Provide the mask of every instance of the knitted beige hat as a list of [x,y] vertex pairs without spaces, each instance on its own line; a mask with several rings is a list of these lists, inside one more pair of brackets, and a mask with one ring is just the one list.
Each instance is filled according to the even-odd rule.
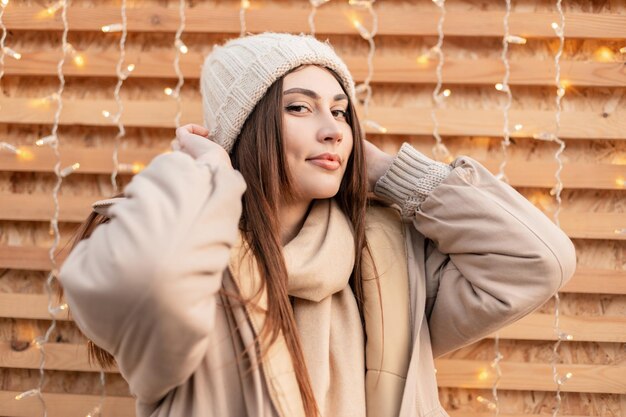
[[230,153],[245,121],[259,101],[274,82],[289,71],[302,65],[313,64],[331,69],[338,75],[346,92],[354,100],[354,83],[346,65],[337,55],[328,42],[321,42],[311,36],[280,33],[263,33],[229,41],[222,46],[216,46],[204,61],[201,76],[201,89],[203,105],[204,123],[209,128],[213,140],[222,146]]

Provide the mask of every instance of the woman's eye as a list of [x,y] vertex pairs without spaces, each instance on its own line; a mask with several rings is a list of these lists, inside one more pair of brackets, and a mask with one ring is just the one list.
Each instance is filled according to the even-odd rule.
[[286,109],[291,112],[299,113],[303,113],[309,109],[306,106],[302,105],[289,105],[291,106],[287,106]]
[[332,112],[335,117],[339,117],[346,118],[347,116],[347,112],[344,110],[333,110]]

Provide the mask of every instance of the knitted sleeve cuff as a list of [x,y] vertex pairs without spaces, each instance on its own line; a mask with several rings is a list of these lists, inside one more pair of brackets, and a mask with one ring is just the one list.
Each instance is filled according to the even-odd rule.
[[438,186],[448,175],[452,170],[452,166],[430,159],[407,143],[404,143],[387,172],[377,182],[374,190],[377,195],[386,198],[399,205],[404,216],[412,216],[434,188]]

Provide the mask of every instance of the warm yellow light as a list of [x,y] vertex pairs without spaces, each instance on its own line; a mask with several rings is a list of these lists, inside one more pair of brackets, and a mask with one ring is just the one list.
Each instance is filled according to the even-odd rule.
[[559,29],[559,25],[555,22],[552,22],[551,25],[552,29],[555,30],[555,31]]
[[514,126],[514,130],[517,131],[521,131],[523,129],[523,125],[521,124],[515,124]]
[[79,67],[83,67],[85,64],[85,60],[83,56],[79,54],[73,58],[73,60],[74,64]]
[[626,183],[624,177],[618,177],[615,182],[618,187],[624,188],[624,187]]
[[605,46],[604,46],[597,48],[594,52],[593,56],[596,61],[603,62],[613,62],[615,59],[615,55],[612,49],[609,48]]
[[496,83],[495,85],[495,89],[499,91],[503,91],[504,87],[505,86],[501,83]]
[[19,160],[26,161],[30,161],[34,159],[34,154],[28,149],[23,147],[19,147],[18,150],[17,156]]
[[487,380],[490,376],[490,373],[486,370],[481,370],[481,371],[478,375],[478,379],[479,381],[483,381]]
[[241,3],[241,8],[245,9],[249,9],[250,7],[250,1],[248,0],[242,0]]
[[371,35],[369,31],[357,20],[356,19],[352,22],[355,28],[356,28],[363,39],[367,40],[371,39]]
[[59,1],[54,4],[46,9],[47,13],[50,15],[54,15],[57,11],[63,7],[64,2],[62,1],[63,0]]
[[421,65],[424,65],[428,64],[429,60],[429,55],[427,54],[421,54],[417,59],[417,63]]
[[102,110],[102,114],[105,118],[109,118],[111,115],[111,113],[107,110]]
[[167,88],[164,88],[164,93],[169,96],[172,96],[173,94],[173,89],[169,87],[165,87]]
[[145,164],[141,163],[133,163],[131,169],[131,171],[135,174],[141,171],[145,168]]
[[625,47],[621,47],[619,51],[620,51],[621,54],[626,54],[626,45]]
[[129,64],[127,67],[127,71],[130,72],[134,71],[135,67],[135,64]]
[[449,97],[451,94],[451,90],[449,89],[445,89],[442,93],[443,96],[445,97]]
[[6,7],[8,5],[9,1],[10,0],[1,0],[0,3],[3,6],[1,7]]

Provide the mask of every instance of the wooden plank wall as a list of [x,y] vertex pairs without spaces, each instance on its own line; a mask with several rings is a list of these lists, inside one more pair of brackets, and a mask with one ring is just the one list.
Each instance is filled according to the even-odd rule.
[[[565,140],[561,225],[576,244],[579,265],[575,277],[561,292],[561,328],[574,338],[561,344],[559,373],[572,372],[572,378],[563,385],[561,416],[626,416],[626,233],[626,201],[624,191],[626,168],[625,54],[618,51],[626,45],[626,3],[620,0],[592,1],[565,1],[566,39],[561,75],[567,86],[563,106],[561,137]],[[0,416],[43,415],[37,397],[16,401],[14,396],[38,385],[39,351],[30,343],[50,325],[43,285],[50,266],[49,257],[54,157],[50,148],[34,146],[35,141],[49,134],[56,105],[49,97],[57,90],[56,64],[60,57],[61,28],[60,12],[47,14],[48,2],[11,0],[1,17],[8,29],[6,44],[23,55],[19,61],[5,55],[0,102],[0,140],[21,147],[21,157],[0,150]],[[101,113],[117,109],[113,97],[120,33],[102,33],[101,26],[121,21],[117,1],[74,0],[68,13],[70,28],[68,39],[82,58],[83,66],[70,59],[63,69],[66,79],[59,133],[62,167],[80,161],[80,170],[64,179],[60,200],[61,245],[65,244],[89,210],[90,203],[111,193],[112,145],[118,128]],[[500,58],[504,1],[450,0],[446,2],[444,87],[452,91],[439,115],[444,142],[454,155],[469,154],[496,173],[501,160],[503,94],[493,87],[504,77]],[[388,0],[375,3],[379,19],[370,117],[387,128],[385,135],[370,128],[369,139],[393,153],[406,140],[428,155],[434,143],[430,110],[436,60],[419,58],[436,43],[438,9],[430,2]],[[541,0],[514,1],[510,32],[527,37],[526,45],[510,45],[512,105],[510,123],[523,125],[513,133],[506,171],[511,185],[550,216],[556,204],[549,192],[555,183],[555,143],[533,140],[532,135],[554,126],[554,54],[559,44],[550,25],[556,18],[554,2]],[[178,1],[139,0],[128,3],[128,36],[125,63],[137,66],[120,90],[125,108],[122,119],[128,131],[121,144],[120,162],[140,168],[166,149],[173,135],[176,103],[162,91],[175,85],[173,38],[178,25]],[[554,340],[554,300],[500,333],[502,379],[499,383],[500,413],[503,417],[550,415],[556,401],[550,361]],[[99,373],[86,360],[84,340],[72,322],[61,314],[47,351],[45,396],[50,416],[84,416],[100,399]],[[180,61],[186,81],[182,91],[184,122],[202,122],[198,78],[200,64],[213,45],[239,34],[239,0],[188,2],[186,31],[182,36],[190,51]],[[441,401],[453,417],[484,417],[494,414],[478,397],[490,398],[496,372],[489,366],[494,357],[494,338],[490,337],[436,361]],[[330,39],[359,82],[366,76],[368,46],[349,21],[357,17],[369,26],[368,14],[348,6],[346,1],[333,0],[319,9],[316,16],[317,37]],[[308,32],[308,1],[253,1],[246,15],[247,31]],[[135,411],[125,382],[116,371],[108,372],[104,416],[133,416]],[[127,184],[133,173],[120,176],[121,185]]]

